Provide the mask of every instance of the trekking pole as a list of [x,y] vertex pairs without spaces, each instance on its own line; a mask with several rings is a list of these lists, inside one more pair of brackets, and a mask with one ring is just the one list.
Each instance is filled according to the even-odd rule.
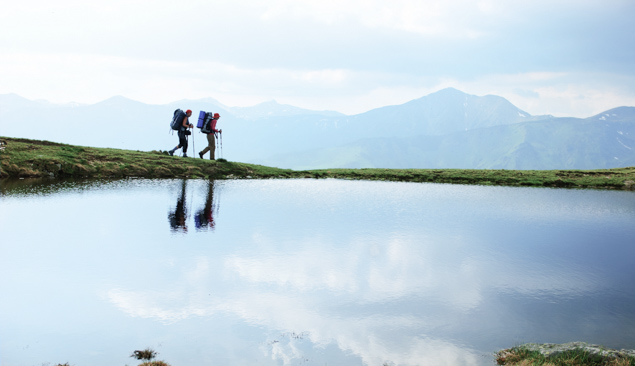
[[[194,133],[192,133],[193,141],[193,154],[196,153],[195,144]],[[194,132],[193,130],[192,128],[192,132]]]
[[220,133],[220,146],[221,154],[221,158],[223,158],[222,143],[222,130]]

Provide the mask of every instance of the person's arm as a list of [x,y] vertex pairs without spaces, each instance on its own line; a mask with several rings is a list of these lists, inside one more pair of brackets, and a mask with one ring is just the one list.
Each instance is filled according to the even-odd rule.
[[188,116],[184,117],[182,125],[187,129],[188,127],[192,127],[192,125],[188,123],[188,117],[186,117]]

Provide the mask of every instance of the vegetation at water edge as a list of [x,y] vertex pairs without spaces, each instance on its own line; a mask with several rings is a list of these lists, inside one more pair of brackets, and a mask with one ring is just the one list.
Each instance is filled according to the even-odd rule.
[[546,354],[526,345],[523,345],[500,351],[496,355],[496,361],[498,365],[519,366],[635,366],[635,357],[620,351],[608,350],[599,353],[593,352],[587,348],[583,347],[577,347],[550,354]]
[[212,161],[196,158],[184,158],[170,155],[164,151],[147,152],[106,148],[85,147],[45,141],[0,137],[3,144],[0,153],[0,178],[52,177],[57,178],[120,178],[131,177],[154,178],[197,178],[220,179],[281,178],[326,178],[415,182],[540,187],[614,189],[635,190],[635,167],[592,170],[499,170],[477,169],[336,169],[294,170],[221,160]]

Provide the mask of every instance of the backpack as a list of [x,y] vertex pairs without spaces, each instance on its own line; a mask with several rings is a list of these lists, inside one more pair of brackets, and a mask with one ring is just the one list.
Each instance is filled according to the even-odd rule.
[[204,121],[206,116],[206,112],[204,111],[200,111],[198,119],[197,126],[196,127],[200,129],[203,127]]
[[201,133],[205,133],[208,134],[212,132],[212,124],[213,114],[214,113],[201,111],[199,115],[199,119],[197,124],[197,128],[201,129]]
[[186,116],[185,112],[184,112],[180,109],[178,109],[174,111],[174,113],[173,118],[170,124],[171,130],[175,130],[179,131],[182,126],[183,120]]

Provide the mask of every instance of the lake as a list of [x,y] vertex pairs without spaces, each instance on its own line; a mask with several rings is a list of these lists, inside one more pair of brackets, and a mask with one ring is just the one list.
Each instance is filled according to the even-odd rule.
[[0,364],[4,366],[31,365],[135,365],[140,362],[128,356],[134,351],[152,347],[170,365],[494,365],[494,351],[523,343],[584,341],[614,348],[635,348],[635,196],[634,192],[500,187],[335,180],[154,180],[132,179],[115,181],[0,181]]

